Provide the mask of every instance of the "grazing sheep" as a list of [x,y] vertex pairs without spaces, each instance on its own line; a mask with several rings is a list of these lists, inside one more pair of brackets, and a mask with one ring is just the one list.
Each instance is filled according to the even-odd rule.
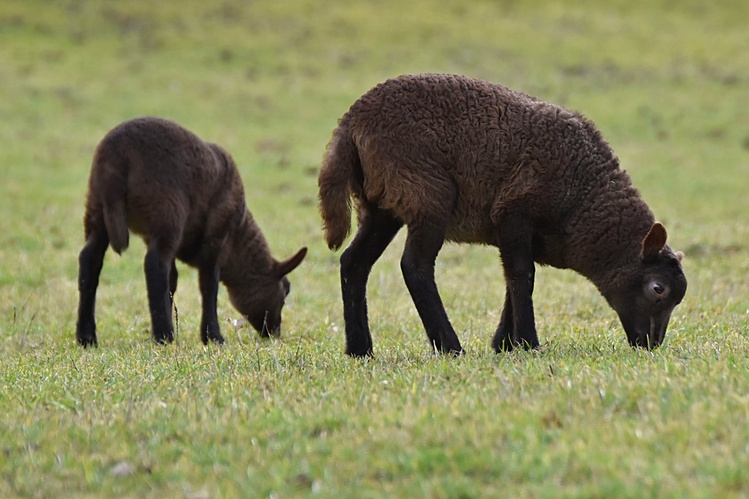
[[341,257],[341,282],[347,345],[346,353],[359,357],[373,354],[367,315],[366,284],[372,266],[404,224],[408,232],[400,267],[431,344],[442,352],[461,353],[461,345],[445,312],[434,279],[434,261],[445,240],[498,246],[507,287],[504,308],[493,342],[495,351],[538,347],[533,308],[534,263],[575,270],[593,282],[619,316],[631,345],[652,348],[662,343],[672,311],[682,299],[688,286],[680,264],[681,256],[666,245],[666,230],[654,217],[594,124],[582,115],[495,84],[455,75],[424,74],[398,77],[378,85],[354,103],[335,129],[318,179],[320,206],[328,246],[334,250],[341,246],[350,229],[351,196],[355,201],[360,226],[353,240]]
[[80,297],[76,335],[78,343],[84,346],[96,345],[95,302],[97,285],[108,244],[119,254],[128,247],[128,228],[145,239],[147,250],[144,263],[153,336],[157,343],[172,342],[175,336],[170,307],[177,284],[175,257],[198,269],[202,303],[201,340],[224,343],[218,322],[216,306],[219,280],[226,285],[231,302],[263,336],[280,334],[281,310],[291,287],[286,275],[300,264],[306,253],[305,247],[288,259],[280,262],[272,257],[265,239],[246,206],[243,185],[234,161],[227,152],[217,145],[205,142],[175,123],[162,119],[146,117],[124,122],[109,132],[97,147],[92,164],[84,221],[86,243],[79,256],[79,289]]

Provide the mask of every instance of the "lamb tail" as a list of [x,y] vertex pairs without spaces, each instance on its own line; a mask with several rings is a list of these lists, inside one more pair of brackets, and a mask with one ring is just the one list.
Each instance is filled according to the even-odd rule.
[[120,254],[129,246],[129,235],[125,207],[124,198],[116,200],[107,201],[104,207],[104,221],[110,241],[110,245],[114,251]]
[[323,164],[318,178],[319,196],[319,206],[322,218],[326,241],[330,249],[335,250],[339,249],[350,231],[351,223],[352,188],[355,183],[355,172],[361,169],[360,157],[353,139],[347,128],[341,125],[336,130],[328,146]]
[[129,246],[129,235],[126,211],[127,179],[127,165],[107,165],[103,163],[108,160],[97,153],[94,160],[95,164],[94,169],[100,171],[97,188],[102,204],[103,220],[112,249],[120,255]]

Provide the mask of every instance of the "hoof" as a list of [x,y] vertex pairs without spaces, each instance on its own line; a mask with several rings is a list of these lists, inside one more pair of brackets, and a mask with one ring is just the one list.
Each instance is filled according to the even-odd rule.
[[98,346],[98,344],[95,327],[87,327],[77,327],[76,332],[76,340],[79,345],[85,348]]
[[508,353],[516,349],[523,349],[527,351],[536,350],[540,347],[540,343],[538,341],[532,342],[525,341],[523,340],[515,342],[511,341],[509,338],[505,338],[504,340],[498,343],[493,341],[492,345],[496,353]]
[[90,338],[84,338],[78,337],[77,339],[77,343],[81,346],[85,348],[94,347],[98,347],[98,342],[96,337]]
[[492,347],[496,353],[507,353],[512,351],[515,347],[509,337],[503,337],[499,338],[495,337],[492,343]]
[[169,331],[168,333],[161,335],[154,334],[153,337],[155,343],[159,345],[165,345],[170,344],[174,342],[174,335],[172,331]]
[[206,343],[210,343],[218,345],[222,345],[225,344],[225,340],[221,335],[217,335],[219,336],[210,337]]
[[349,350],[347,349],[345,353],[349,356],[353,358],[365,359],[366,358],[373,358],[373,350],[371,348],[364,350],[360,351],[356,350]]
[[435,341],[432,341],[432,348],[434,353],[448,355],[454,357],[458,357],[463,355],[464,351],[459,343],[449,347],[445,347],[445,346]]

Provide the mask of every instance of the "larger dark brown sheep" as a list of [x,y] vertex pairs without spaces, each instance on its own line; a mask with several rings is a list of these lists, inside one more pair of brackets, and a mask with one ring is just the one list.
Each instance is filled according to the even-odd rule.
[[681,257],[667,246],[665,230],[639,195],[611,149],[593,123],[580,114],[489,82],[453,75],[427,74],[398,77],[380,84],[362,96],[341,119],[330,142],[319,178],[319,199],[327,242],[331,249],[339,249],[350,229],[351,198],[355,201],[360,223],[355,238],[341,256],[341,282],[348,355],[359,356],[372,355],[372,343],[367,317],[366,284],[372,266],[404,224],[409,229],[400,267],[431,344],[440,351],[458,353],[463,350],[442,304],[434,278],[434,262],[445,241],[487,244],[499,247],[506,283],[505,304],[492,346],[498,351],[539,346],[533,311],[534,263],[572,269],[591,280],[618,314],[631,345],[652,348],[662,343],[672,311],[686,293],[687,282],[680,263]]
[[202,306],[201,341],[224,342],[217,319],[217,294],[220,280],[226,285],[231,303],[264,336],[280,333],[282,308],[290,287],[287,274],[300,264],[306,253],[305,247],[285,261],[277,261],[271,256],[266,240],[246,206],[242,181],[232,157],[220,146],[205,142],[176,123],[158,118],[145,117],[125,122],[114,128],[102,139],[95,152],[90,176],[84,223],[86,243],[79,256],[79,289],[80,297],[76,335],[78,343],[84,346],[96,345],[95,301],[100,272],[108,244],[119,254],[128,247],[129,229],[143,237],[148,247],[144,262],[153,337],[158,344],[172,342],[175,335],[170,306],[177,286],[176,258],[198,269]]

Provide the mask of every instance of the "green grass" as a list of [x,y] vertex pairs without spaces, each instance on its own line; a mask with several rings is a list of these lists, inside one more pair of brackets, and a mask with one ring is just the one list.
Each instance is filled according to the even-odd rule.
[[[0,5],[0,480],[2,497],[421,497],[743,497],[749,495],[749,196],[749,54],[746,50],[747,2],[655,1],[571,2],[417,1],[281,2],[124,2],[9,0]],[[458,72],[495,81],[584,112],[598,124],[669,234],[673,248],[684,250],[689,287],[684,303],[676,309],[664,348],[652,353],[630,350],[615,315],[590,283],[570,272],[540,268],[534,297],[541,349],[496,356],[488,345],[503,303],[503,279],[495,249],[448,245],[438,259],[438,281],[445,304],[467,352],[459,360],[433,355],[397,267],[404,238],[401,234],[372,272],[369,294],[376,358],[365,362],[345,358],[337,259],[324,245],[316,208],[316,176],[323,151],[338,118],[358,96],[386,77],[424,71]],[[152,346],[142,270],[143,246],[135,241],[122,257],[107,256],[98,298],[99,348],[85,351],[74,345],[78,253],[82,243],[83,201],[93,147],[113,125],[144,113],[171,118],[233,152],[242,172],[250,206],[278,258],[309,245],[307,260],[293,274],[282,339],[262,342],[253,331],[231,325],[236,316],[222,290],[218,308],[228,345],[204,348],[199,342],[200,301],[195,272],[181,266],[177,344],[163,349]]]

